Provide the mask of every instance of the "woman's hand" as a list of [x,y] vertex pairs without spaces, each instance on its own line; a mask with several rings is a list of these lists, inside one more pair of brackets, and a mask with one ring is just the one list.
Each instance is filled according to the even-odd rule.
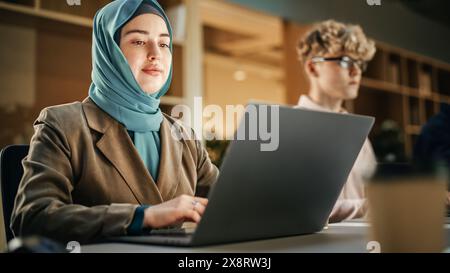
[[203,214],[208,203],[208,199],[186,195],[181,195],[181,196],[166,202],[150,207],[145,210],[143,227],[154,228],[160,228],[179,224],[187,221],[191,221],[197,223],[199,222]]

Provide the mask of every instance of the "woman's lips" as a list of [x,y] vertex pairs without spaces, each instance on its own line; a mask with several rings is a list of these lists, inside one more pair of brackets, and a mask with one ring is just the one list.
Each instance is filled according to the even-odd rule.
[[162,74],[162,70],[158,68],[146,68],[141,70],[143,71],[143,72],[151,76],[158,76]]

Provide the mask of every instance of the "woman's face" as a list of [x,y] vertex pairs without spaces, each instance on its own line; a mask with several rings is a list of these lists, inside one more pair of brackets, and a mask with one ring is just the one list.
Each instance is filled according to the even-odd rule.
[[128,62],[132,72],[135,78],[143,91],[149,94],[155,93],[159,91],[166,81],[168,77],[172,60],[172,55],[170,49],[170,38],[168,30],[164,20],[160,16],[153,14],[143,14],[134,18],[123,27],[121,32],[120,47],[124,55]]

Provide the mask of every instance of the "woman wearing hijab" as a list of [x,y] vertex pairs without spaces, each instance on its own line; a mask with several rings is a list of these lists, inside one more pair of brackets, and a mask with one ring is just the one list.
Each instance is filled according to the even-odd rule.
[[[175,120],[160,111],[160,98],[169,90],[172,74],[172,32],[168,19],[159,4],[152,0],[116,0],[99,10],[94,18],[92,56],[93,60],[92,81],[88,98],[81,102],[49,107],[42,111],[34,124],[35,133],[31,140],[29,155],[23,160],[24,174],[18,190],[11,222],[11,227],[16,236],[39,235],[66,242],[74,240],[85,243],[112,236],[137,235],[148,229],[174,226],[186,221],[199,222],[207,204],[207,199],[195,197],[196,189],[201,186],[208,187],[217,179],[218,172],[199,141],[174,138],[171,132]],[[192,131],[178,126],[179,133],[191,135]]]

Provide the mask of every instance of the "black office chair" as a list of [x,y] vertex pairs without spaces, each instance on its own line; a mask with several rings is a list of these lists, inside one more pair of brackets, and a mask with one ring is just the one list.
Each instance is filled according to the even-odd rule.
[[12,211],[14,206],[14,202],[20,181],[23,175],[23,168],[21,162],[24,157],[28,154],[29,149],[29,145],[10,145],[1,150],[0,155],[0,187],[2,198],[3,214],[7,241],[8,241],[14,238],[13,234],[10,228],[9,228]]

